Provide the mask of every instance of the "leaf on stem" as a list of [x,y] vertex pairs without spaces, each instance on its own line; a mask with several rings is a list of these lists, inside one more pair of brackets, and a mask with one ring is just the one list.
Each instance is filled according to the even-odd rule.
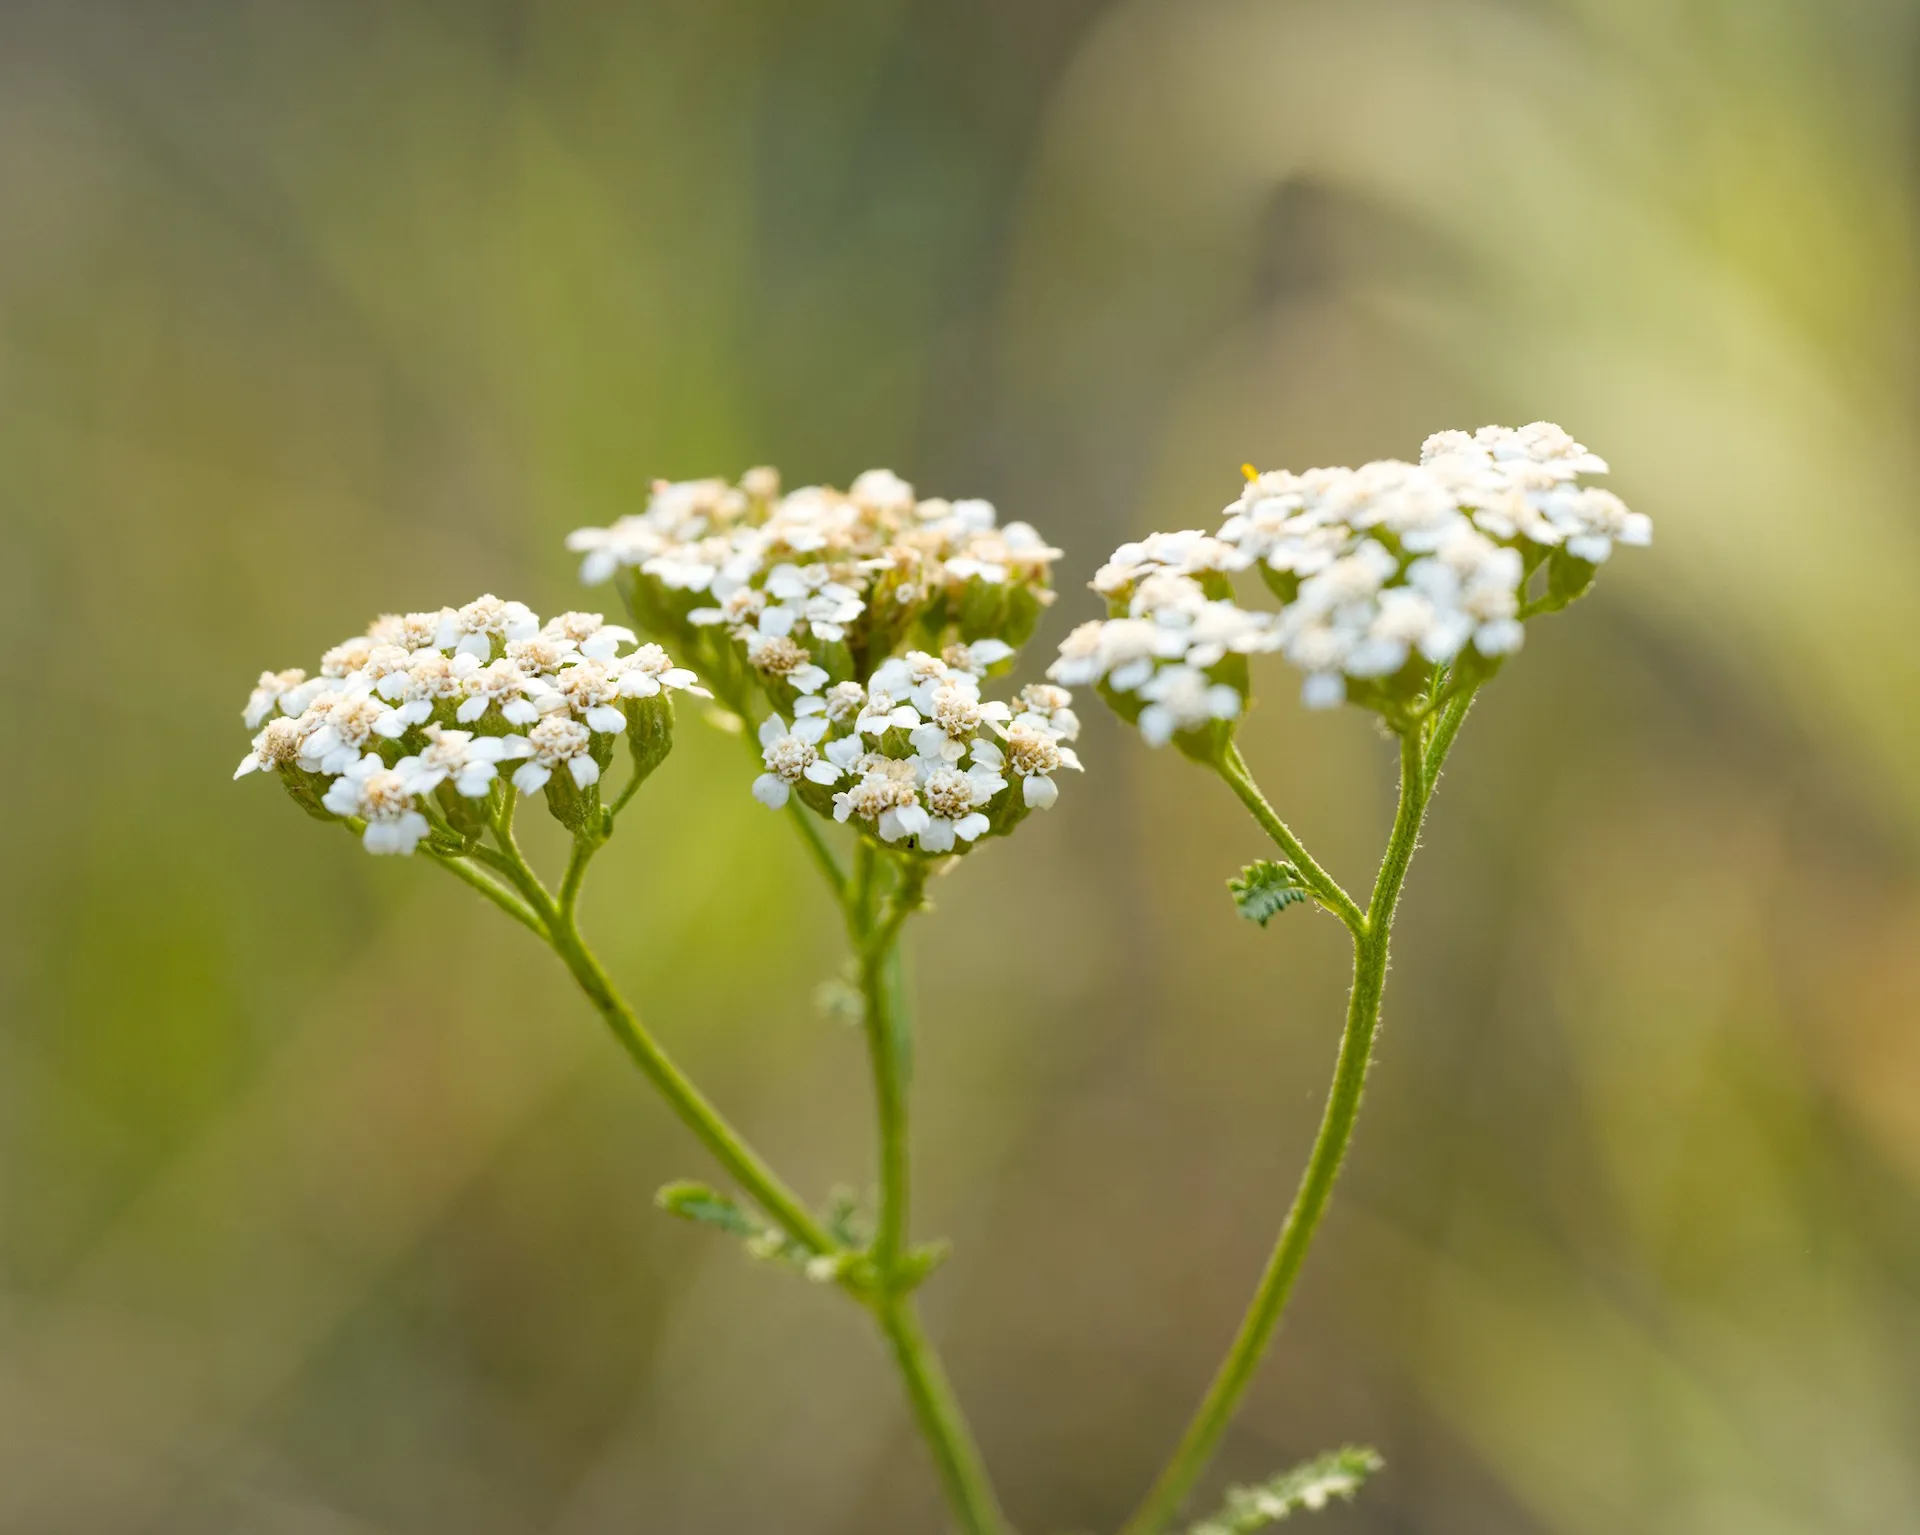
[[1256,1485],[1230,1488],[1222,1511],[1190,1528],[1188,1535],[1249,1535],[1287,1518],[1297,1511],[1319,1511],[1332,1499],[1351,1500],[1367,1477],[1381,1469],[1382,1458],[1370,1448],[1350,1446],[1324,1454]]
[[749,1212],[732,1199],[700,1183],[683,1181],[667,1184],[656,1193],[656,1202],[660,1208],[685,1220],[709,1226],[734,1237],[749,1238],[762,1234],[767,1224]]
[[1289,906],[1310,899],[1310,892],[1297,869],[1292,864],[1268,860],[1260,860],[1246,867],[1239,876],[1228,881],[1228,888],[1241,915],[1263,927],[1274,917]]

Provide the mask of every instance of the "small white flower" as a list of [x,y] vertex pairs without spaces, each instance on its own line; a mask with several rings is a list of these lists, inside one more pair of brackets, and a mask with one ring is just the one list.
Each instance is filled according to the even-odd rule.
[[530,639],[540,631],[540,621],[525,604],[502,600],[488,593],[445,616],[433,642],[441,649],[452,647],[460,654],[471,655],[483,663],[490,658],[494,639],[503,642]]
[[918,770],[914,762],[893,760],[871,754],[861,760],[864,770],[852,787],[835,795],[835,819],[843,822],[853,817],[874,822],[881,839],[892,842],[916,834],[927,825],[927,813],[918,802]]
[[237,779],[257,771],[285,768],[298,762],[303,740],[302,729],[296,719],[281,716],[271,720],[253,739],[251,752],[242,759],[233,776]]
[[415,794],[427,794],[450,780],[458,793],[469,798],[486,797],[496,776],[499,761],[527,756],[532,749],[524,736],[475,736],[468,732],[430,725],[424,730],[429,742],[420,754],[402,759],[394,768]]
[[825,720],[817,716],[796,720],[790,730],[780,716],[770,716],[759,728],[758,737],[763,749],[763,761],[768,771],[755,780],[752,791],[757,800],[775,810],[786,806],[791,786],[803,780],[829,786],[843,777],[841,766],[818,754],[816,746],[828,728]]
[[564,641],[577,648],[580,654],[594,660],[610,662],[622,644],[637,644],[637,637],[631,629],[607,623],[599,613],[567,612],[548,620],[541,630],[541,635],[554,640]]
[[647,698],[658,695],[663,688],[685,692],[701,698],[712,697],[709,691],[699,686],[696,674],[688,668],[675,666],[665,650],[657,644],[648,643],[609,664],[609,672],[616,678],[621,697]]
[[522,727],[534,724],[547,709],[563,706],[563,701],[555,691],[544,685],[539,686],[511,659],[503,658],[485,666],[472,669],[461,677],[467,695],[456,708],[457,721],[464,724],[478,720],[497,705],[503,720]]
[[386,734],[381,729],[382,722],[393,713],[385,703],[370,695],[322,694],[302,717],[303,733],[298,764],[307,771],[336,775],[344,772],[359,759],[375,733]]
[[[244,722],[249,729],[257,730],[275,710],[283,708],[283,700],[306,682],[307,674],[301,669],[291,669],[280,673],[263,672],[249,697],[243,716]],[[284,710],[297,715],[301,709],[293,708]]]
[[409,728],[430,719],[440,699],[466,699],[469,678],[480,669],[480,662],[469,654],[448,656],[434,649],[415,652],[407,669],[381,678],[381,694],[395,702],[374,728],[385,738],[397,739]]
[[1161,669],[1136,690],[1138,696],[1149,701],[1137,720],[1143,737],[1151,745],[1164,745],[1176,732],[1201,728],[1215,720],[1226,720],[1238,717],[1243,703],[1238,691],[1223,683],[1212,683],[1201,669],[1178,663]]
[[982,741],[975,742],[972,753],[976,762],[998,769],[1002,764],[1022,781],[1022,798],[1030,808],[1041,809],[1051,806],[1058,798],[1058,787],[1051,776],[1064,767],[1080,771],[1081,765],[1075,753],[1047,731],[1015,726],[1007,735],[1004,755],[989,743]]
[[506,643],[504,657],[529,678],[549,678],[558,675],[561,670],[579,658],[580,654],[577,643],[570,638],[543,632]]
[[983,726],[1006,727],[1011,717],[1008,706],[999,702],[984,702],[979,698],[978,685],[968,674],[958,673],[950,681],[932,690],[927,721],[911,730],[909,740],[921,757],[956,762],[965,754],[967,745]]
[[785,636],[770,636],[751,629],[743,629],[735,632],[746,644],[748,663],[765,676],[781,679],[801,694],[817,694],[831,679],[824,669],[812,663],[810,653]]
[[387,767],[378,755],[370,753],[348,766],[329,786],[323,798],[324,806],[335,814],[364,820],[363,846],[372,854],[411,854],[431,829],[427,818],[416,808],[414,791],[405,775]]
[[555,771],[564,764],[577,785],[584,789],[599,780],[600,768],[591,755],[591,735],[587,728],[562,713],[556,712],[546,716],[527,733],[529,757],[513,774],[513,785],[522,793],[530,794],[544,787]]
[[1047,730],[1061,740],[1070,741],[1077,739],[1081,726],[1077,715],[1072,708],[1072,695],[1068,689],[1052,684],[1029,684],[1020,693],[1021,712],[1014,722]]
[[922,791],[930,818],[918,834],[919,845],[923,851],[938,853],[951,851],[956,840],[972,842],[989,829],[991,821],[979,810],[1007,785],[1004,778],[987,765],[981,763],[965,771],[944,762],[926,765]]
[[857,476],[849,488],[848,495],[853,501],[872,510],[887,512],[904,512],[912,510],[915,504],[913,487],[891,471],[884,469],[870,469]]
[[983,679],[992,667],[1014,656],[1015,648],[1003,640],[995,638],[985,638],[966,644],[950,645],[942,654],[941,658],[952,671],[965,673],[977,679]]
[[859,736],[872,735],[877,737],[894,728],[912,731],[922,723],[919,713],[910,704],[895,704],[893,695],[876,681],[869,689],[863,706],[854,723],[855,734]]
[[571,713],[584,720],[591,731],[604,734],[618,734],[626,729],[627,715],[617,706],[626,679],[615,675],[608,665],[596,660],[584,660],[563,670],[554,682],[554,689]]
[[1582,488],[1550,503],[1546,509],[1549,519],[1564,533],[1567,552],[1596,565],[1607,560],[1615,543],[1636,546],[1650,545],[1652,537],[1651,519],[1644,514],[1630,511],[1617,496],[1601,488]]

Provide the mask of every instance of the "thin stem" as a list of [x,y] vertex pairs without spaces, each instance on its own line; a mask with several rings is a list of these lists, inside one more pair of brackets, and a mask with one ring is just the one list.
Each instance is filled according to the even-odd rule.
[[1475,697],[1475,692],[1471,689],[1451,699],[1434,721],[1425,754],[1424,775],[1425,792],[1430,797],[1436,785],[1441,770]]
[[1417,730],[1401,737],[1399,800],[1394,825],[1365,914],[1356,929],[1353,978],[1345,1026],[1327,1104],[1306,1168],[1276,1244],[1231,1347],[1173,1455],[1121,1535],[1158,1535],[1179,1511],[1236,1410],[1279,1323],[1334,1188],[1353,1132],[1379,1022],[1391,923],[1428,800],[1429,774]]
[[[797,1243],[815,1255],[837,1254],[841,1249],[799,1199],[759,1157],[653,1039],[584,942],[570,908],[557,903],[526,862],[512,834],[510,797],[495,821],[495,833],[511,877],[547,928],[551,945],[639,1069],[685,1125],[757,1204]],[[578,875],[589,855],[576,843],[568,874],[577,895]]]
[[1008,1528],[981,1457],[949,1381],[910,1297],[889,1295],[873,1307],[900,1370],[914,1414],[932,1454],[947,1498],[966,1535],[1004,1535]]
[[534,910],[518,896],[495,880],[472,866],[465,858],[458,855],[444,854],[428,848],[426,852],[435,862],[472,887],[543,940],[547,940],[549,935],[546,927]]
[[877,879],[883,863],[863,840],[856,855],[854,882],[846,908],[857,951],[878,1121],[879,1213],[872,1251],[876,1289],[869,1303],[887,1338],[904,1381],[910,1405],[931,1452],[954,1513],[967,1535],[999,1535],[1006,1527],[982,1459],[956,1397],[920,1320],[910,1293],[918,1278],[907,1263],[910,1235],[911,1180],[908,1092],[911,1044],[899,978],[899,938],[907,917],[921,905],[927,868],[918,860],[900,860],[894,865],[895,887],[876,913]]
[[[789,818],[812,860],[838,900],[845,902],[847,895],[847,879],[813,816],[796,795],[787,802]],[[749,755],[757,765],[761,764],[761,749],[748,727],[748,710],[735,707],[734,711],[742,721],[741,738]]]
[[1307,881],[1318,902],[1337,916],[1358,939],[1364,924],[1363,913],[1341,886],[1313,859],[1301,841],[1284,823],[1259,789],[1236,745],[1229,744],[1217,770],[1277,845],[1285,852]]
[[882,917],[861,933],[859,957],[864,1020],[868,1043],[877,1113],[880,1202],[874,1257],[883,1288],[893,1288],[907,1243],[911,1194],[907,1093],[910,1046],[898,980],[900,930],[908,914],[919,906],[925,878],[925,866],[916,861],[900,864],[897,886]]
[[796,797],[789,801],[788,814],[814,863],[838,899],[845,900],[846,878],[813,815]]
[[567,866],[564,872],[558,900],[559,910],[563,921],[570,925],[574,923],[579,894],[587,867],[598,845],[577,836],[572,845]]

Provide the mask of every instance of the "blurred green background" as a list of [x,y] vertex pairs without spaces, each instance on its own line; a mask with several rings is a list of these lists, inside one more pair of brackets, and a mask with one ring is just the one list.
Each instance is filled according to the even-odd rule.
[[[427,868],[369,859],[233,769],[253,675],[312,659],[376,612],[506,593],[552,612],[581,602],[562,535],[640,506],[648,481],[779,463],[793,484],[889,464],[930,493],[986,495],[1070,550],[1042,649],[1096,608],[1078,586],[1123,536],[1212,522],[1239,470],[1413,454],[1428,430],[1551,417],[1597,448],[1659,531],[1569,617],[1544,623],[1470,723],[1404,902],[1383,1046],[1350,1172],[1278,1347],[1214,1468],[1209,1491],[1349,1438],[1380,1445],[1390,1473],[1316,1529],[1432,1535],[1879,1535],[1920,1528],[1920,530],[1917,0],[993,0],[810,5],[531,0],[14,0],[0,11],[0,633],[20,724],[0,831],[0,1529],[11,1535],[356,1535],[934,1531],[941,1516],[890,1375],[853,1309],[649,1208],[658,1183],[711,1173],[527,935]],[[945,882],[920,933],[922,1228],[959,1241],[926,1300],[1016,1520],[1035,1533],[1114,1525],[1173,1441],[1248,1294],[1309,1140],[1340,1024],[1344,935],[1301,911],[1263,932],[1235,920],[1222,880],[1264,847],[1221,787],[1089,712],[1088,772],[1055,809]],[[750,801],[737,750],[693,724],[595,873],[588,927],[663,1036],[803,1190],[867,1172],[860,1044],[809,1002],[839,963],[835,931],[783,826]],[[1362,882],[1390,818],[1390,755],[1357,714],[1305,717],[1276,664],[1245,737],[1270,793],[1338,874]]]

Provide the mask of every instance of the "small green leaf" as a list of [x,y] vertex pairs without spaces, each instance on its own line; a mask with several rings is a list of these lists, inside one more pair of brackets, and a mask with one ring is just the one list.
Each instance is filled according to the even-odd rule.
[[821,1221],[834,1240],[849,1249],[861,1249],[871,1241],[874,1223],[867,1203],[855,1189],[845,1185],[836,1185],[829,1193],[828,1199],[821,1212]]
[[1563,548],[1555,548],[1548,563],[1548,592],[1546,605],[1549,610],[1558,610],[1584,595],[1592,585],[1597,571],[1597,566],[1568,552]]
[[656,1195],[656,1203],[664,1210],[683,1219],[709,1226],[736,1237],[750,1238],[762,1235],[766,1229],[764,1223],[731,1199],[705,1185],[694,1182],[677,1182],[662,1187]]
[[1332,1499],[1351,1500],[1367,1477],[1381,1469],[1383,1461],[1371,1448],[1348,1447],[1321,1455],[1257,1485],[1230,1488],[1221,1512],[1191,1527],[1187,1535],[1251,1535],[1302,1510],[1319,1511]]
[[1291,864],[1262,859],[1246,867],[1240,876],[1228,881],[1228,888],[1241,915],[1263,927],[1276,915],[1291,905],[1309,899],[1310,893],[1296,868]]

